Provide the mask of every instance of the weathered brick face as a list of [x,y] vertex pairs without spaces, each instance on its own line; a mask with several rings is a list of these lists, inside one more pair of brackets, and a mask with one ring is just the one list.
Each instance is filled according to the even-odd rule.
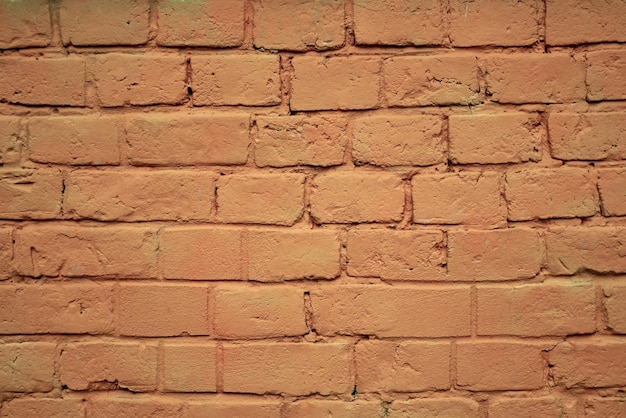
[[0,2],[0,418],[217,417],[293,418],[308,417],[626,417],[626,0],[8,0]]

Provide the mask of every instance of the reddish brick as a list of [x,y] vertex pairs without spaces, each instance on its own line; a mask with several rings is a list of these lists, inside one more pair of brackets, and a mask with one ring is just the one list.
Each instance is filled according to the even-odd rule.
[[24,342],[22,343],[3,343],[0,347],[0,377],[0,392],[47,392],[53,389],[53,381],[56,345],[55,343],[33,342]]
[[381,166],[408,165],[426,166],[444,162],[444,147],[442,135],[442,121],[440,117],[427,115],[409,116],[398,116],[394,115],[384,116],[362,116],[355,120],[353,131],[354,138],[352,155],[356,164],[369,164]]
[[292,92],[290,106],[292,110],[327,110],[370,109],[378,107],[379,103],[378,94],[379,90],[381,66],[380,59],[375,57],[361,56],[333,57],[305,56],[296,56],[292,61],[294,72],[292,78]]
[[176,114],[158,114],[135,116],[126,120],[126,139],[128,146],[128,158],[132,165],[171,165],[244,164],[247,160],[250,141],[248,133],[249,129],[249,115],[240,113],[218,114],[195,113],[191,114],[174,113]]
[[[591,51],[587,55],[587,76],[586,80],[587,88],[587,99],[590,101],[615,100],[621,100],[626,99],[626,50]],[[626,10],[626,7],[622,6]]]
[[606,42],[621,42],[626,41],[626,33],[622,30],[626,24],[626,4],[620,0],[611,0],[600,2],[593,0],[547,0],[546,13],[546,42],[550,45],[572,45],[585,43]]
[[389,409],[389,418],[412,417],[456,417],[477,418],[481,416],[479,412],[479,406],[476,401],[469,399],[464,399],[460,398],[441,398],[429,399],[423,398],[413,399],[406,401],[393,401]]
[[43,171],[19,170],[12,172],[4,172],[0,177],[0,217],[7,219],[50,219],[60,216],[62,193],[62,180],[60,171]]
[[2,417],[36,417],[59,418],[84,418],[85,414],[84,409],[84,399],[65,397],[61,399],[53,398],[17,398],[5,403],[2,409]]
[[520,285],[516,286],[478,287],[477,320],[477,329],[478,335],[514,335],[526,337],[553,335],[564,335],[592,333],[596,330],[595,320],[596,312],[594,287],[587,283],[568,283],[564,285],[554,284]]
[[626,215],[626,187],[626,169],[607,169],[598,171],[598,186],[601,202],[601,209],[604,216],[622,216]]
[[605,287],[604,291],[606,298],[604,302],[604,308],[606,309],[607,317],[607,326],[613,331],[617,333],[626,334],[626,286],[613,285],[611,286]]
[[564,400],[550,396],[535,398],[497,398],[489,403],[488,409],[490,418],[499,418],[520,417],[524,416],[531,417],[549,417],[551,416],[563,418],[573,418],[577,417],[576,410],[576,402],[572,400]]
[[256,121],[258,132],[255,143],[255,162],[257,166],[264,167],[268,166],[277,167],[283,167],[299,165],[327,166],[340,165],[343,161],[345,149],[347,142],[347,120],[342,116],[329,115],[323,116],[258,117]]
[[110,107],[130,105],[179,104],[187,98],[186,85],[186,67],[185,58],[167,55],[162,56],[154,55],[147,56],[115,53],[95,55],[94,77],[100,103],[103,107]]
[[23,2],[5,1],[0,4],[0,49],[22,48],[25,47],[46,46],[50,44],[51,34],[51,22],[49,14],[49,6],[47,0],[31,0]]
[[13,270],[11,265],[11,261],[13,258],[13,229],[6,227],[0,227],[0,280],[3,280],[7,278],[12,274]]
[[169,342],[163,344],[163,383],[165,391],[176,392],[216,392],[216,355],[217,351],[215,343],[199,343],[195,344],[187,343]]
[[305,322],[304,299],[303,292],[299,289],[291,287],[218,287],[215,292],[215,306],[214,321],[216,334],[222,338],[260,338],[304,335],[308,330]]
[[179,285],[129,284],[123,283],[118,290],[116,304],[117,319],[116,329],[121,335],[142,336],[208,335],[208,290],[206,286]]
[[295,395],[305,395],[316,393],[323,395],[338,394],[347,394],[353,389],[353,383],[350,374],[351,355],[352,349],[350,345],[339,343],[263,343],[225,344],[223,356],[223,378],[224,392],[265,393]]
[[302,51],[311,48],[321,50],[335,48],[342,46],[344,42],[344,0],[321,1],[317,0],[307,0],[295,3],[290,0],[263,2],[258,0],[253,3],[254,11],[254,46],[259,48]]
[[218,55],[193,57],[191,62],[193,73],[193,99],[194,105],[238,105],[265,106],[279,104],[281,99],[280,59],[279,55],[266,55],[257,53],[242,55]]
[[147,42],[150,27],[149,22],[149,0],[109,0],[105,3],[98,0],[62,0],[60,8],[60,17],[61,33],[64,44],[79,45],[135,45]]
[[133,417],[150,418],[168,418],[181,416],[186,409],[184,405],[184,400],[177,398],[158,396],[135,395],[129,396],[128,394],[120,395],[114,392],[105,394],[98,396],[90,396],[87,406],[87,418]]
[[626,402],[623,397],[618,397],[614,398],[589,398],[585,401],[584,410],[585,417],[608,418],[620,418],[626,416]]
[[[404,190],[402,180],[399,175],[377,172],[330,172],[318,175],[314,180],[311,196],[311,214],[318,223],[384,222],[392,222],[401,220],[404,208]],[[379,197],[385,195],[385,200]]]
[[505,178],[508,219],[515,221],[538,219],[584,217],[596,215],[598,208],[598,200],[596,188],[587,169],[563,167],[555,169],[542,169],[509,171]]
[[[17,117],[8,117],[0,116],[0,163],[6,167],[10,165],[17,165],[21,159],[21,153],[24,141],[21,135],[20,119]],[[10,3],[2,3],[5,4],[12,4]]]
[[85,106],[85,63],[82,58],[70,57],[61,58],[15,57],[0,57],[0,77],[3,81],[0,85],[0,101],[19,104],[34,105]]
[[500,192],[501,175],[494,172],[462,172],[431,175],[418,174],[412,178],[413,222],[420,224],[470,224],[492,226],[504,225],[506,220],[506,208]]
[[536,230],[514,228],[510,229],[487,231],[462,231],[448,232],[448,269],[449,277],[453,280],[488,281],[513,280],[529,278],[533,277],[539,273],[541,264],[541,246],[539,236]]
[[283,417],[288,418],[299,418],[303,417],[314,418],[341,417],[377,418],[381,418],[381,402],[373,401],[359,400],[347,402],[339,400],[329,400],[306,399],[286,404]]
[[461,287],[412,287],[394,286],[352,285],[327,289],[321,288],[311,292],[311,298],[313,310],[313,326],[322,335],[345,334],[375,335],[380,338],[395,337],[445,337],[470,335],[470,289]]
[[195,401],[193,400],[188,402],[187,417],[192,418],[219,417],[246,418],[246,417],[263,418],[275,418],[281,416],[281,404],[279,400],[275,400],[255,397],[234,397],[230,396],[211,399]]
[[454,163],[461,164],[474,163],[483,164],[516,163],[530,161],[537,161],[541,158],[540,153],[542,131],[538,115],[519,112],[510,113],[463,115],[452,115],[449,119],[449,145],[450,160]]

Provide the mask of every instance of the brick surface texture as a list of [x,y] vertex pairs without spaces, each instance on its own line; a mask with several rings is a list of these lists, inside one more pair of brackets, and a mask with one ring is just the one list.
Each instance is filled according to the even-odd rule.
[[0,0],[0,418],[252,417],[257,418],[355,417],[604,418],[626,415],[626,0]]

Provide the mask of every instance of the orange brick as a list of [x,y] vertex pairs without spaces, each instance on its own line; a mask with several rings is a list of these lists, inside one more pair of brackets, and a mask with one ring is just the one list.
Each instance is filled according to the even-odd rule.
[[141,336],[208,335],[208,289],[204,286],[178,285],[132,284],[121,284],[118,290],[115,309],[117,313],[117,319],[116,329],[122,335]]
[[493,341],[466,341],[457,343],[457,386],[461,389],[474,391],[513,390],[533,390],[542,388],[544,375],[542,353],[545,348],[538,344],[519,342]]
[[554,169],[542,169],[509,171],[505,178],[508,219],[515,221],[537,219],[586,217],[595,215],[598,210],[598,200],[596,188],[587,169],[563,167]]
[[431,175],[418,174],[412,178],[413,222],[420,224],[468,224],[492,226],[504,225],[506,218],[506,207],[500,193],[501,175],[495,172],[462,172]]
[[224,392],[265,393],[295,395],[305,395],[316,393],[323,395],[338,394],[347,394],[353,389],[353,383],[350,374],[351,354],[352,350],[351,346],[341,343],[268,343],[225,344],[223,356],[223,378]]
[[449,147],[450,159],[453,163],[462,164],[472,163],[483,164],[516,163],[530,161],[537,161],[541,158],[540,153],[542,130],[538,115],[519,112],[510,113],[463,115],[452,115],[449,119]]
[[110,107],[130,105],[181,104],[187,97],[186,82],[186,64],[184,58],[176,56],[166,55],[162,56],[154,55],[135,55],[116,53],[95,55],[94,78],[100,104],[105,107]]
[[389,341],[365,340],[358,343],[355,350],[356,366],[356,386],[359,393],[366,392],[416,392],[432,390],[444,390],[450,388],[450,342],[393,342]]
[[425,2],[417,0],[386,0],[374,2],[363,0],[356,0],[354,4],[354,30],[357,44],[382,45],[438,45],[442,43],[443,37],[443,30],[442,11],[439,2]]
[[360,117],[355,120],[353,130],[352,155],[356,164],[370,164],[380,166],[407,165],[427,166],[444,162],[444,147],[442,135],[442,121],[440,117],[427,115],[407,116],[398,116],[394,115],[384,116],[375,115]]
[[193,99],[194,105],[238,105],[265,106],[279,104],[281,100],[280,59],[279,55],[271,55],[256,53],[242,55],[224,55],[202,56],[193,57],[191,62],[193,74]]
[[105,116],[64,116],[62,117],[51,117],[31,118],[28,123],[29,135],[28,139],[29,159],[36,162],[70,165],[118,165],[120,161],[120,154],[119,145],[122,136],[121,129],[116,118]]
[[512,53],[504,55],[489,55],[483,59],[481,66],[486,75],[487,93],[494,102],[519,104],[526,103],[565,103],[585,100],[585,72],[584,65],[581,61],[577,61],[567,53],[533,54]]
[[546,233],[547,258],[548,269],[554,274],[563,275],[573,275],[580,271],[589,270],[602,273],[626,273],[626,263],[625,250],[623,244],[626,240],[626,228],[598,227],[577,228],[553,228]]
[[614,398],[606,397],[600,398],[589,398],[585,401],[584,408],[585,417],[608,418],[619,418],[626,415],[626,403],[622,397],[616,397]]
[[626,169],[621,169],[607,169],[598,171],[598,186],[601,202],[601,209],[604,216],[622,216],[626,215]]
[[307,0],[295,3],[289,0],[267,2],[257,1],[253,3],[254,9],[254,46],[259,48],[302,51],[311,48],[322,50],[336,48],[344,44],[344,0],[321,1],[317,0]]
[[606,310],[608,322],[607,325],[614,332],[622,334],[626,334],[626,286],[613,285],[605,287],[604,291],[606,298],[604,302],[604,307]]
[[148,41],[149,23],[149,0],[109,0],[105,3],[98,0],[62,0],[60,8],[60,18],[61,32],[64,44],[79,45],[133,45],[142,44]]
[[53,381],[56,345],[55,343],[33,342],[24,342],[22,343],[3,343],[0,352],[0,377],[0,392],[47,392],[53,389]]
[[13,2],[9,1],[0,3],[0,18],[2,21],[0,28],[0,49],[6,49],[41,46],[46,46],[50,44],[51,32],[51,27],[48,0],[33,0],[25,2]]
[[[24,144],[24,140],[21,135],[20,118],[11,116],[7,117],[0,116],[0,164],[2,164],[6,167],[13,164],[17,165],[20,162],[22,153],[22,148]],[[3,3],[7,5],[12,3]]]
[[85,106],[85,63],[82,58],[68,57],[64,58],[14,57],[0,57],[0,77],[3,81],[0,85],[0,101],[19,104],[35,105]]
[[76,334],[88,333],[92,334],[107,333],[113,329],[113,287],[107,284],[87,282],[86,283],[22,284],[10,284],[0,287],[0,334],[36,334],[43,333]]
[[159,260],[165,279],[230,280],[242,279],[242,256],[241,251],[242,243],[241,230],[207,227],[174,227],[163,229],[159,235]]
[[390,417],[412,417],[416,416],[433,417],[456,417],[477,418],[481,416],[479,412],[479,406],[476,401],[469,399],[459,398],[444,398],[428,399],[424,398],[413,399],[406,401],[393,401],[389,409]]
[[229,223],[249,223],[262,224],[293,225],[302,215],[304,208],[304,186],[305,176],[301,174],[289,173],[263,173],[254,175],[242,174],[228,175],[219,177],[216,184],[217,208],[217,218],[220,222]]
[[416,287],[361,285],[351,285],[326,289],[322,288],[310,292],[313,310],[313,325],[319,334],[328,335],[340,334],[345,335],[374,335],[380,338],[397,337],[445,337],[470,335],[470,289],[459,287]]
[[549,361],[556,383],[569,388],[583,387],[588,388],[597,388],[626,385],[626,343],[623,338],[598,336],[586,340],[569,339],[560,343],[549,352]]
[[215,289],[215,305],[214,314],[215,332],[221,338],[259,338],[293,336],[303,335],[307,333],[307,327],[305,323],[304,296],[300,289],[291,287],[224,287]]
[[586,80],[587,88],[587,99],[590,101],[615,100],[621,100],[626,99],[626,50],[591,51],[587,55],[587,76]]
[[353,230],[349,232],[347,244],[347,257],[348,261],[347,272],[350,276],[373,277],[379,277],[385,280],[439,280],[445,278],[445,270],[446,256],[443,241],[443,233],[439,231],[395,231],[387,229],[377,229],[373,230]]
[[329,115],[321,116],[315,115],[313,116],[259,117],[256,121],[258,132],[255,143],[255,162],[257,166],[285,167],[299,165],[330,166],[342,164],[347,140],[347,120],[342,116]]
[[[392,222],[401,220],[404,208],[404,190],[402,180],[399,175],[377,172],[329,172],[315,177],[311,196],[311,214],[318,223],[384,222]],[[380,199],[383,195],[386,199]]]
[[197,401],[193,401],[188,402],[188,413],[187,417],[192,418],[215,417],[222,417],[243,418],[247,417],[262,418],[275,418],[281,416],[281,405],[279,400],[274,400],[262,398],[240,397],[234,397],[230,396]]
[[83,390],[92,389],[92,385],[100,383],[116,383],[119,387],[128,389],[135,392],[150,391],[156,389],[157,375],[157,344],[131,343],[119,342],[85,342],[69,343],[65,345],[61,354],[59,364],[60,383],[72,390]]
[[357,400],[348,402],[337,400],[328,400],[306,399],[286,404],[284,411],[284,418],[299,418],[303,417],[314,418],[341,417],[377,418],[381,418],[381,403],[376,401]]
[[215,343],[200,343],[196,344],[172,342],[163,344],[163,366],[164,390],[172,392],[216,392],[216,355],[217,351]]
[[477,320],[477,329],[478,335],[513,335],[527,337],[554,335],[564,335],[593,333],[596,329],[595,320],[596,312],[594,287],[587,283],[568,283],[564,285],[556,284],[541,284],[509,286],[478,287]]
[[547,417],[551,416],[565,418],[573,418],[577,417],[576,410],[576,402],[571,400],[565,400],[549,396],[534,398],[498,398],[489,402],[488,410],[490,418],[503,418],[527,416],[528,417]]
[[305,279],[332,279],[340,275],[340,245],[337,231],[317,229],[318,230],[250,230],[248,254],[249,262],[249,279],[259,281],[275,281]]
[[296,56],[292,61],[294,71],[292,79],[292,92],[290,106],[292,110],[329,110],[370,109],[378,107],[379,103],[378,95],[380,82],[381,62],[377,57],[358,56],[338,57]]
[[84,401],[79,398],[73,398],[65,397],[61,399],[51,398],[17,398],[5,403],[2,409],[4,417],[37,417],[60,418],[84,418],[85,412]]
[[125,226],[84,227],[72,225],[30,225],[16,231],[15,238],[15,261],[16,269],[20,274],[35,277],[45,276],[88,277],[112,277],[133,278],[156,277],[156,252],[157,246],[155,229],[135,226],[131,227]]
[[71,172],[65,182],[64,211],[69,216],[81,218],[89,218],[108,221],[114,220],[133,221],[156,220],[174,220],[209,219],[214,202],[215,174],[196,171],[133,171],[115,172],[79,170]]
[[135,116],[126,120],[126,139],[128,146],[128,158],[132,165],[171,165],[244,164],[247,160],[250,141],[248,133],[249,129],[249,115],[240,113],[218,114],[207,114],[203,113],[185,114],[178,113],[172,114],[158,114]]
[[626,41],[626,33],[622,30],[626,24],[626,4],[619,0],[612,0],[601,2],[593,0],[547,0],[546,11],[546,42],[550,45],[572,45],[585,43],[608,42],[621,42]]
[[9,277],[12,273],[13,269],[11,265],[11,261],[13,257],[13,229],[6,227],[0,227],[0,280],[3,280]]
[[488,281],[513,280],[531,278],[539,273],[541,264],[541,245],[538,233],[531,229],[512,228],[508,229],[488,231],[462,231],[448,232],[448,269],[449,277],[453,280]]
[[11,172],[4,172],[0,178],[0,217],[7,219],[51,219],[60,215],[63,188],[61,175],[60,171],[44,171],[18,170]]
[[173,0],[162,0],[157,3],[159,30],[156,40],[159,45],[170,46],[199,46],[222,47],[232,47],[241,45],[243,41],[244,29],[244,0],[197,2],[181,2]]

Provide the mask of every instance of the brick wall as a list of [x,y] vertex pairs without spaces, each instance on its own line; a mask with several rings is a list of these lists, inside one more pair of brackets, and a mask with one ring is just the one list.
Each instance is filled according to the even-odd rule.
[[622,0],[302,0],[3,0],[0,11],[0,417],[433,417],[626,417],[626,2]]

